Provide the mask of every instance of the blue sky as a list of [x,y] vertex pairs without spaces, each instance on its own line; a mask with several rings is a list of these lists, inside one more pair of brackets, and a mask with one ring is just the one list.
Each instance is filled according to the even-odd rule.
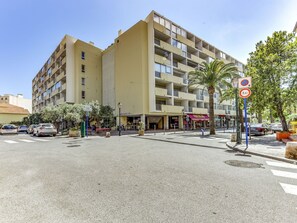
[[104,49],[113,42],[119,29],[126,30],[138,21],[145,18],[150,12],[154,10],[234,57],[245,63],[249,53],[254,51],[256,43],[271,35],[274,31],[285,30],[291,32],[297,20],[297,0],[185,0],[181,1],[171,0],[117,0],[11,0],[1,0],[0,17],[0,27],[2,28],[0,38],[0,47],[1,51],[0,58],[0,95],[7,93],[15,94],[21,93],[27,98],[32,98],[31,87],[32,80],[51,54],[64,35],[68,34],[84,41],[93,41],[97,47]]

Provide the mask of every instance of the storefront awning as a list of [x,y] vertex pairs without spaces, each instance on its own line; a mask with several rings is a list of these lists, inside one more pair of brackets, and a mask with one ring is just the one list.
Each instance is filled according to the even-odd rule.
[[207,115],[200,115],[188,114],[189,118],[193,121],[208,121],[209,120],[209,116]]

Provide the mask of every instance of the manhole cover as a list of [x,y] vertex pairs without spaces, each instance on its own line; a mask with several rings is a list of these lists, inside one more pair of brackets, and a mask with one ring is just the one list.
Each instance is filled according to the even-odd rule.
[[262,166],[263,164],[256,163],[247,161],[233,160],[228,160],[224,162],[227,164],[233,166],[247,168],[263,168]]
[[69,147],[79,147],[81,145],[68,145],[70,146],[66,146]]

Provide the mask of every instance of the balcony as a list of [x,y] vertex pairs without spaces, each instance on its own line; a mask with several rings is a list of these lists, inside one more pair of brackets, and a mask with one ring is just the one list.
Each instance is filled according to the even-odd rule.
[[193,107],[192,110],[193,113],[196,114],[208,114],[208,109],[206,108],[197,108]]
[[59,98],[61,99],[56,100],[56,104],[59,105],[57,104],[61,104],[65,102],[65,98],[63,97]]
[[183,54],[182,55],[182,50],[173,46],[172,45],[160,40],[160,47],[163,49],[176,54],[182,56]]
[[66,90],[66,83],[62,85],[61,90],[62,91]]
[[179,63],[178,64],[177,68],[187,73],[192,72],[190,71],[195,71],[195,68],[189,66]]
[[209,50],[203,47],[202,50],[202,52],[213,58],[215,58],[216,57],[214,52],[212,52]]
[[190,59],[193,60],[193,61],[198,63],[201,64],[204,62],[206,62],[206,60],[202,59],[195,55],[191,54],[191,55]]
[[222,109],[214,109],[214,114],[217,115],[225,115],[226,113],[226,111]]
[[154,22],[154,28],[160,32],[168,36],[169,38],[170,36],[170,31],[168,30],[163,26],[156,22]]
[[180,106],[166,105],[161,105],[161,110],[162,112],[173,113],[182,113],[182,111],[184,108],[184,106]]
[[170,60],[166,59],[166,58],[159,55],[155,54],[155,62],[166,65],[169,65],[170,67],[171,63]]
[[177,35],[177,40],[193,48],[194,50],[195,48],[195,43],[192,41],[178,34]]
[[66,63],[66,58],[65,56],[62,60],[62,64],[61,62],[62,65]]
[[177,77],[173,75],[169,74],[161,73],[161,75],[160,79],[166,82],[173,83],[181,85],[185,85],[183,83],[183,78]]
[[158,96],[165,97],[169,97],[169,95],[167,93],[167,89],[160,88],[156,87],[155,90],[155,95]]
[[182,92],[179,91],[178,93],[178,97],[181,99],[190,100],[191,101],[195,101],[196,99],[196,95],[194,94]]

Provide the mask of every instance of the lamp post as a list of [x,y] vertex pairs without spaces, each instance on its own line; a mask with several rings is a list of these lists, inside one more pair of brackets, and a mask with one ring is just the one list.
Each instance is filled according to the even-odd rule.
[[119,136],[121,136],[121,106],[122,106],[121,102],[118,103],[119,113]]
[[183,108],[182,110],[182,122],[184,133],[185,131],[184,118],[184,114],[185,110]]
[[240,129],[239,114],[238,97],[238,78],[235,78],[232,80],[233,88],[234,86],[235,100],[236,117],[235,121],[236,119],[236,142],[237,144],[241,144],[241,133]]

